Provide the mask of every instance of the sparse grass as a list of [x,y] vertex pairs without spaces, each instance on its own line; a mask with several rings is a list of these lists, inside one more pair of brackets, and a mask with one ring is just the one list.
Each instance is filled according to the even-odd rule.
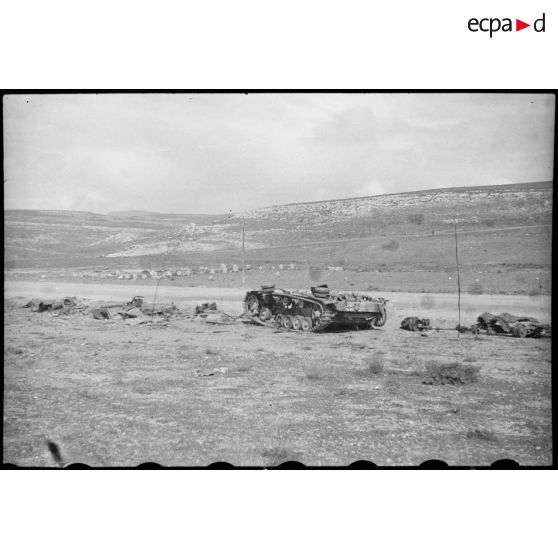
[[476,439],[484,441],[495,442],[500,441],[493,431],[483,428],[476,428],[467,432],[466,437],[469,439]]
[[260,453],[266,460],[266,466],[277,466],[289,461],[296,461],[301,462],[302,458],[301,454],[292,450],[288,446],[288,437],[285,430],[278,428],[273,440],[273,444],[269,446]]
[[78,391],[78,395],[86,399],[94,399],[98,397],[98,395],[91,390],[89,389],[81,389],[79,390]]
[[530,290],[528,294],[529,296],[534,297],[542,295],[542,290],[539,288],[535,288],[531,290]]
[[426,376],[422,383],[429,385],[461,385],[476,382],[478,379],[479,366],[467,364],[462,364],[458,362],[444,362],[429,360],[424,363],[424,367]]
[[413,214],[409,214],[407,218],[408,221],[414,224],[421,225],[424,221],[424,215],[421,213],[415,213]]
[[471,295],[478,295],[483,294],[484,290],[481,284],[477,282],[470,284],[467,288],[467,293]]
[[214,349],[210,347],[209,347],[204,350],[206,355],[210,355],[215,356],[219,355],[221,353],[219,351]]
[[[362,457],[362,439],[370,443],[370,432],[374,432],[373,448],[379,464],[406,465],[419,463],[428,454],[457,465],[484,465],[493,462],[500,444],[522,465],[551,464],[550,340],[516,344],[511,340],[482,335],[483,343],[473,343],[471,333],[456,343],[456,332],[436,335],[428,342],[407,338],[397,331],[400,307],[395,310],[385,332],[333,333],[308,337],[292,334],[279,339],[269,329],[254,327],[250,346],[240,339],[241,327],[213,337],[212,328],[193,321],[175,321],[176,331],[149,331],[117,325],[103,332],[99,323],[79,318],[62,325],[47,316],[17,310],[7,315],[7,344],[23,349],[24,355],[6,357],[4,444],[6,460],[23,465],[44,465],[50,457],[35,442],[35,432],[45,432],[68,446],[68,459],[98,465],[93,452],[98,452],[108,465],[133,466],[148,460],[168,465],[200,465],[219,459],[238,465],[276,465],[292,459],[310,465],[342,465]],[[465,386],[423,386],[425,365],[414,375],[421,359],[456,360],[465,365],[473,355],[482,367],[482,381]],[[367,371],[368,360],[377,353],[384,354],[387,371],[377,376]],[[454,326],[454,317],[440,299],[431,318]],[[198,369],[205,371],[224,364],[231,371],[199,379],[192,373]],[[495,430],[501,444],[483,440],[482,428]],[[57,344],[45,340],[39,332],[57,328]],[[350,347],[366,340],[372,349],[359,354]],[[274,438],[274,429],[285,429],[287,420],[292,426],[283,439]],[[37,366],[25,366],[26,355],[37,357]],[[220,352],[220,357],[205,355],[206,346]],[[251,372],[237,372],[237,367],[252,364]],[[476,308],[470,308],[466,315],[476,316]],[[528,302],[534,307],[540,298]]]
[[371,374],[376,375],[384,373],[386,369],[385,359],[383,354],[379,353],[373,355],[368,361],[365,370],[366,375]]
[[392,239],[382,244],[382,249],[384,250],[391,251],[395,251],[399,249],[400,245],[398,241],[394,239]]
[[477,359],[475,357],[467,356],[463,358],[463,362],[477,362]]
[[265,450],[264,450],[261,455],[268,460],[267,466],[277,466],[289,461],[296,461],[300,462],[301,458],[300,454],[291,450],[283,445],[277,445],[273,447]]

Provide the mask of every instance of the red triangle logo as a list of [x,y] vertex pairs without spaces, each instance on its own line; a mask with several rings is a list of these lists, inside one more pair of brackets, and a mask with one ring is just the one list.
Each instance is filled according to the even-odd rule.
[[528,27],[530,27],[530,24],[524,22],[518,19],[516,19],[516,31],[519,31]]

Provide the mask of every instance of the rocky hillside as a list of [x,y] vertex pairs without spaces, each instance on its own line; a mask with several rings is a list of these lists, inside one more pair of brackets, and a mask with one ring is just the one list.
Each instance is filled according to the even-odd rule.
[[245,217],[253,229],[264,236],[272,245],[279,241],[316,240],[365,237],[370,235],[411,234],[429,229],[442,230],[450,228],[456,222],[462,229],[475,228],[507,227],[551,222],[552,210],[552,182],[431,190],[396,194],[269,207],[247,211],[237,217]]
[[245,247],[255,253],[270,253],[276,248],[372,237],[438,234],[451,231],[454,222],[458,222],[461,230],[493,230],[521,226],[547,224],[552,222],[552,182],[495,186],[443,189],[359,198],[343,199],[268,207],[231,215],[179,215],[144,212],[117,212],[106,215],[82,212],[9,210],[5,212],[5,269],[123,265],[148,266],[158,259],[199,257],[220,259],[228,250],[237,252],[242,240],[242,225],[246,230]]

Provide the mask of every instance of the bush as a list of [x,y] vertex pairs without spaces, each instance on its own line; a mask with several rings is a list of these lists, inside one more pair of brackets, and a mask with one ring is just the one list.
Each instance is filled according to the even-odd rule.
[[382,244],[382,248],[383,250],[394,251],[398,250],[400,246],[398,241],[394,239],[392,239]]
[[408,215],[408,221],[414,224],[419,225],[423,224],[424,220],[424,215],[419,213],[415,214],[412,214]]
[[535,288],[528,292],[529,296],[534,297],[542,295],[542,290],[539,288]]
[[383,354],[374,354],[367,364],[366,371],[368,374],[372,374],[376,375],[379,374],[384,373],[385,369],[385,362]]
[[492,218],[488,218],[484,220],[483,219],[482,224],[485,226],[490,227],[494,227],[496,224],[496,220]]
[[447,384],[456,385],[461,385],[478,381],[478,374],[480,370],[479,366],[454,362],[427,361],[425,364],[425,371],[427,378],[421,383],[429,385],[443,385]]
[[272,448],[264,450],[261,455],[267,460],[267,466],[278,466],[286,462],[290,461],[294,461],[301,462],[301,454],[293,451],[286,447],[281,445],[277,445]]

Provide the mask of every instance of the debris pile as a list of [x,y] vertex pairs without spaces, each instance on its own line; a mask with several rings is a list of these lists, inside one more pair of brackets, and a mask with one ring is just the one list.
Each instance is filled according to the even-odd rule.
[[223,374],[227,373],[229,369],[226,367],[215,367],[217,368],[201,370],[198,369],[193,372],[193,376],[196,377],[202,377],[213,376],[219,374]]
[[30,308],[34,312],[40,312],[60,310],[64,311],[70,308],[77,307],[78,301],[76,297],[66,297],[64,298],[51,300],[39,299],[34,298],[28,301],[22,308]]
[[432,329],[430,323],[430,319],[423,319],[416,317],[406,317],[401,323],[400,329],[411,331],[427,331]]
[[474,334],[484,333],[488,335],[502,335],[522,338],[529,337],[550,337],[551,333],[550,325],[541,323],[539,320],[531,317],[523,317],[512,315],[508,313],[503,313],[496,315],[486,312],[477,317],[477,323],[468,328],[461,327],[459,330],[462,332],[468,331]]
[[217,310],[217,306],[216,302],[206,302],[195,307],[195,315],[206,315],[212,312],[216,312]]
[[235,318],[232,316],[224,312],[218,312],[216,313],[208,314],[205,319],[206,322],[214,324],[223,325],[231,324],[235,322]]
[[210,324],[226,325],[235,323],[237,318],[217,309],[217,302],[206,302],[195,307],[195,314],[181,311],[174,303],[159,303],[145,304],[143,296],[134,296],[131,300],[123,303],[105,302],[97,302],[93,305],[79,300],[75,297],[69,297],[53,300],[31,299],[22,308],[29,308],[34,312],[56,311],[53,316],[78,312],[87,315],[96,320],[101,320],[105,321],[117,319],[123,320],[126,325],[167,325],[172,317],[180,316],[191,319],[195,317]]
[[108,320],[112,319],[112,317],[108,309],[106,308],[94,308],[91,310],[91,314],[94,319],[103,320]]

